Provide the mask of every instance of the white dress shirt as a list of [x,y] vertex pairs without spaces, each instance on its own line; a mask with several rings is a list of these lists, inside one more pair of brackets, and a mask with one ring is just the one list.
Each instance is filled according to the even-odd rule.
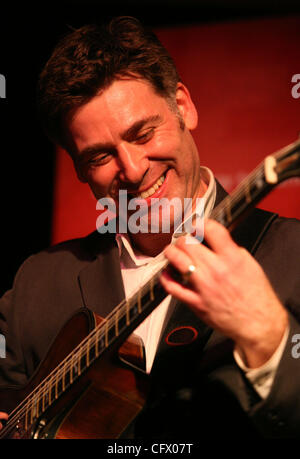
[[[116,239],[119,249],[121,269],[126,298],[129,298],[162,267],[166,260],[162,253],[154,257],[144,256],[132,247],[130,240],[127,234],[117,234]],[[142,338],[144,344],[146,357],[146,372],[150,373],[158,345],[166,323],[172,312],[170,305],[171,297],[169,294],[137,328],[134,333]],[[238,353],[234,350],[234,357],[237,364],[243,371],[256,390],[262,398],[266,398],[270,390],[288,335],[288,330],[287,330],[278,348],[269,361],[259,368],[253,369],[247,368]],[[201,167],[202,178],[207,185],[207,189],[204,195],[204,207],[199,210],[204,212],[204,217],[208,219],[214,206],[216,197],[216,183],[212,172],[207,168]],[[174,232],[172,239],[172,243],[181,235],[182,225],[179,225]]]

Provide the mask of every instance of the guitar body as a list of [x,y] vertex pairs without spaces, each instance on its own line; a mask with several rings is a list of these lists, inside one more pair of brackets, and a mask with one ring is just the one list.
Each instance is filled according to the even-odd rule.
[[[71,318],[60,332],[45,359],[39,366],[27,386],[19,390],[10,390],[0,391],[0,405],[6,406],[1,400],[12,402],[10,416],[6,426],[0,432],[0,438],[119,438],[144,406],[147,390],[147,381],[144,373],[131,370],[146,368],[143,347],[139,339],[132,334],[135,329],[154,309],[165,298],[166,294],[159,281],[160,273],[169,266],[167,261],[131,298],[123,300],[109,315],[105,320],[84,308]],[[210,218],[214,219],[230,230],[260,199],[273,189],[276,184],[295,176],[300,176],[300,140],[267,157],[241,184],[231,196],[227,196],[212,212]]]
[[[109,352],[99,359],[61,395],[51,405],[30,427],[30,417],[39,413],[28,413],[26,421],[20,421],[5,438],[47,438],[72,439],[118,438],[135,418],[142,408],[144,404],[147,392],[147,375],[133,369],[131,365],[143,368],[143,349],[138,338],[133,336],[125,342],[117,352]],[[11,400],[13,408],[28,396],[85,338],[94,327],[104,320],[88,310],[81,310],[66,323],[50,348],[45,358],[27,385],[20,390],[8,389],[0,392],[0,405],[2,399]],[[125,360],[130,366],[123,363]]]

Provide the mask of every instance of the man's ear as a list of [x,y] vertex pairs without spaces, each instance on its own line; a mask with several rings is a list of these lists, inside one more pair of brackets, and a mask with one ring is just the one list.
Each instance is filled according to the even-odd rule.
[[187,129],[192,130],[196,128],[198,123],[198,116],[196,108],[192,100],[189,92],[186,86],[180,82],[177,84],[176,97],[176,101],[178,109],[184,122]]
[[68,154],[71,156],[73,163],[76,174],[79,181],[83,183],[87,183],[87,180],[83,174],[81,168],[79,166],[78,162],[71,153]]
[[85,183],[87,182],[86,178],[85,178],[77,160],[76,161],[77,155],[73,141],[68,129],[68,119],[66,119],[65,124],[65,135],[63,148],[65,152],[72,160],[73,164],[77,177],[80,182]]
[[76,165],[74,161],[74,165],[77,177],[78,178],[80,182],[85,183],[87,183],[87,181],[83,174],[82,173]]

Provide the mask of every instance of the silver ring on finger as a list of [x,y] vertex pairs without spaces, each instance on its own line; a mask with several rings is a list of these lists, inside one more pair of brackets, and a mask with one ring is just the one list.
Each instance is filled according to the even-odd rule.
[[196,266],[192,264],[191,263],[188,267],[187,271],[183,274],[182,273],[183,285],[185,285],[189,283],[190,276],[196,271]]

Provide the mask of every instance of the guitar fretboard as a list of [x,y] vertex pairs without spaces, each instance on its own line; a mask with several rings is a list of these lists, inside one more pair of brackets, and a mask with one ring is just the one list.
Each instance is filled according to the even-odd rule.
[[[2,437],[13,428],[19,430],[20,434],[27,431],[44,412],[103,354],[108,351],[112,351],[121,344],[167,295],[161,286],[159,279],[161,272],[169,266],[167,260],[164,265],[158,269],[151,279],[147,282],[128,300],[124,300],[107,316],[105,320],[92,330],[90,334],[57,366],[10,415],[9,422],[0,435]],[[265,163],[263,162],[247,177],[243,181],[233,193],[225,198],[213,211],[210,217],[221,223],[225,227],[229,228],[250,208],[266,195],[276,184],[270,183],[266,180],[265,171]],[[273,157],[277,159],[275,171],[278,175],[278,182],[295,175],[299,175],[300,162],[299,155],[300,141],[298,141],[278,151]]]

